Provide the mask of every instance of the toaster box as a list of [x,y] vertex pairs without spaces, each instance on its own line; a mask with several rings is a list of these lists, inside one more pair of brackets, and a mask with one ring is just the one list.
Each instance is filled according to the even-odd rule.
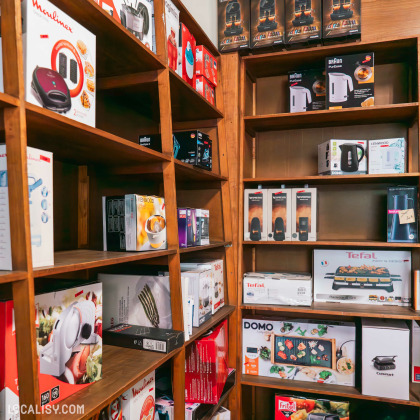
[[359,304],[411,306],[411,251],[353,250],[333,250],[315,249],[313,258],[314,270],[314,302],[334,302],[350,304]]
[[280,45],[284,45],[284,31],[285,33],[284,23],[285,9],[284,0],[251,0],[251,48],[268,47],[274,47]]
[[268,228],[267,241],[291,241],[292,221],[292,189],[267,189],[267,220]]
[[326,92],[325,83],[325,71],[321,69],[313,69],[311,70],[304,70],[296,72],[289,72],[289,81],[290,109],[291,113],[311,111],[321,110],[325,109],[325,96]]
[[311,320],[296,320],[292,319],[278,320],[270,318],[247,318],[242,320],[242,358],[242,373],[245,374],[292,380],[341,385],[354,386],[355,382],[355,351],[356,329],[354,323]]
[[22,36],[24,56],[25,100],[31,103],[62,114],[77,121],[95,127],[96,93],[96,37],[77,22],[47,0],[39,0],[35,1],[23,0],[22,5]]
[[182,23],[180,23],[179,33],[178,54],[178,62],[177,71],[180,76],[189,84],[195,89],[196,85],[196,72],[195,68],[196,56],[196,42],[194,36],[190,32],[188,28]]
[[411,370],[412,368],[411,374],[411,378],[412,382],[416,383],[420,383],[420,325],[414,319],[411,323]]
[[321,175],[340,175],[367,174],[368,162],[368,142],[365,140],[345,140],[333,139],[318,145],[318,173]]
[[177,213],[178,211],[178,225],[179,247],[181,248],[186,248],[188,247],[187,238],[187,208],[178,208]]
[[404,138],[390,138],[392,139],[369,140],[368,145],[369,174],[382,174],[405,173],[406,163],[406,142]]
[[336,109],[358,107],[369,107],[375,105],[374,94],[374,52],[367,52],[350,55],[326,57],[326,67],[327,109]]
[[215,90],[214,88],[208,80],[203,76],[197,76],[196,79],[196,90],[209,102],[213,105],[215,105]]
[[361,0],[323,0],[323,40],[334,38],[360,38],[361,34]]
[[306,43],[317,41],[321,39],[322,35],[322,0],[286,0],[285,38],[287,44]]
[[218,75],[217,66],[217,62],[215,58],[208,50],[205,46],[201,45],[196,45],[196,76],[204,76],[207,80],[213,87],[217,86]]
[[392,319],[362,319],[362,394],[386,398],[409,400],[410,372],[410,331],[405,321]]
[[170,68],[179,73],[178,64],[178,54],[180,31],[180,24],[179,17],[180,13],[179,9],[175,6],[171,0],[165,0],[165,18],[166,36],[167,42],[168,64]]
[[173,133],[173,140],[174,158],[193,165],[203,169],[211,171],[212,169],[212,142],[208,135],[198,130],[178,132]]
[[418,243],[418,205],[417,201],[418,191],[417,187],[411,186],[398,186],[394,187],[388,187],[387,192],[387,242],[397,242]]
[[317,188],[302,188],[300,189],[292,189],[292,241],[317,241]]
[[218,0],[218,44],[220,52],[228,52],[248,49],[250,46],[250,0]]
[[268,197],[267,190],[257,189],[244,189],[244,241],[267,241],[268,222],[267,217],[267,195]]
[[196,209],[196,216],[198,225],[198,229],[200,233],[199,236],[199,241],[198,245],[201,246],[210,244],[209,225],[209,210],[207,209]]

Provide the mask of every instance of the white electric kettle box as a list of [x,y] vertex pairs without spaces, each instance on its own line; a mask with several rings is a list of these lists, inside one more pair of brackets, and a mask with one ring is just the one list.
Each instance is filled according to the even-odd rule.
[[326,91],[325,86],[325,72],[321,69],[313,69],[311,70],[305,70],[294,72],[289,72],[290,111],[292,113],[319,110],[325,109],[325,95]]
[[393,138],[387,139],[370,140],[368,143],[369,174],[382,174],[405,173],[406,161],[406,142],[404,138]]

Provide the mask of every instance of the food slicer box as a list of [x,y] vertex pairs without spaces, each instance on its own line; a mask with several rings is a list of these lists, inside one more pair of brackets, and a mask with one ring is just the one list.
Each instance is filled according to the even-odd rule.
[[414,383],[420,383],[420,326],[414,319],[411,326],[411,360],[412,372],[411,378]]
[[209,102],[213,105],[215,105],[215,90],[214,88],[204,76],[197,76],[196,79],[196,90]]
[[323,39],[346,38],[360,38],[361,32],[361,0],[323,0]]
[[168,54],[168,66],[178,73],[178,52],[179,42],[180,24],[179,17],[180,13],[179,9],[175,6],[171,0],[165,0],[165,20],[166,34]]
[[242,373],[247,374],[282,379],[351,386],[355,386],[356,350],[356,329],[354,323],[316,320],[288,319],[281,320],[272,318],[250,317],[242,320]]
[[244,189],[244,241],[267,241],[268,223],[267,217],[268,197],[268,190],[260,189]]
[[314,249],[314,302],[333,302],[351,304],[359,304],[411,306],[411,251],[357,250],[334,250]]
[[209,231],[209,210],[205,209],[196,209],[197,224],[198,223],[199,224],[200,236],[199,234],[200,240],[198,244],[199,246],[208,245],[210,244]]
[[212,169],[212,141],[207,134],[197,130],[190,131],[178,132],[173,133],[174,153],[174,158],[193,165],[203,169],[211,171]]
[[267,218],[268,230],[267,241],[291,241],[292,235],[291,236],[292,226],[292,189],[267,189]]
[[187,238],[187,208],[178,208],[178,225],[179,247],[182,248],[186,248],[188,247]]
[[201,45],[196,45],[196,76],[204,76],[210,84],[214,87],[216,87],[218,78],[217,62],[215,58],[208,50],[205,46]]
[[299,188],[297,189],[292,189],[292,241],[317,241],[317,188]]
[[393,138],[391,139],[369,140],[368,145],[369,174],[382,174],[405,173],[406,163],[406,142],[404,138]]
[[96,97],[96,37],[73,19],[47,0],[39,0],[35,1],[25,0],[22,3],[22,36],[24,56],[25,99],[30,103],[41,106],[64,115],[79,122],[95,127]]
[[409,400],[410,368],[409,364],[410,356],[410,331],[405,321],[392,319],[362,319],[362,394],[386,398]]
[[179,33],[178,54],[178,66],[177,71],[180,76],[189,84],[190,84],[194,90],[196,87],[196,72],[195,68],[196,56],[196,42],[194,37],[186,26],[182,23],[180,23]]

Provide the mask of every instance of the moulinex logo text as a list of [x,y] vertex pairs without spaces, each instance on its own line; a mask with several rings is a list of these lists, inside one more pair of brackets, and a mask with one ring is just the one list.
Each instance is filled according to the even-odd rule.
[[32,0],[33,7],[37,9],[40,12],[70,32],[73,33],[73,31],[71,27],[60,20],[59,19],[56,11],[52,12],[52,13],[43,8],[38,2],[38,0]]

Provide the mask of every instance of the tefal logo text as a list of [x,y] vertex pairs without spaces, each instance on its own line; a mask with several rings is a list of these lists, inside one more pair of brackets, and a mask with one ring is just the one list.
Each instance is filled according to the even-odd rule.
[[370,253],[364,252],[356,253],[349,251],[346,252],[348,258],[357,259],[375,259],[378,257],[376,257],[374,252]]

